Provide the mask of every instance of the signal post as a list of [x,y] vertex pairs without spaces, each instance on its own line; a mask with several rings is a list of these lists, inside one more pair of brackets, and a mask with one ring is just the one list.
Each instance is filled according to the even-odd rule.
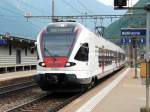
[[145,78],[146,90],[146,107],[142,108],[141,107],[141,112],[150,112],[149,102],[150,104],[149,100],[150,102],[149,97],[149,92],[150,78],[150,3],[146,5],[144,9],[147,11],[147,22],[146,37],[146,53],[144,57],[145,61],[146,62],[142,64],[141,73],[141,77],[144,78]]

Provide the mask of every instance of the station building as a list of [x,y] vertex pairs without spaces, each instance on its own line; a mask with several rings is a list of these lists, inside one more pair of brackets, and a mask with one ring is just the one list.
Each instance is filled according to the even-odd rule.
[[35,43],[37,41],[29,39],[28,39],[17,37],[6,35],[0,35],[0,73],[11,72],[22,71],[27,70],[31,70],[36,69],[37,55],[37,53]]

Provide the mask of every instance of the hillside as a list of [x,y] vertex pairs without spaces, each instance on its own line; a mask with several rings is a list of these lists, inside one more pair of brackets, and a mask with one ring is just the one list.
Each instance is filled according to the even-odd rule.
[[[144,27],[146,26],[146,14],[144,10],[133,10],[133,14],[139,15],[141,14],[145,14],[145,16],[141,17],[143,18],[138,18],[133,16],[129,16],[131,15],[123,17],[113,23],[106,28],[105,33],[105,37],[108,38],[114,38],[114,40],[117,39],[121,38],[120,37],[120,30],[121,28],[134,27],[139,28]],[[150,2],[150,0],[141,0],[133,7],[143,7],[145,4],[146,3]]]
[[[30,22],[26,22],[26,19],[23,17],[25,12],[32,12],[32,15],[51,15],[51,0],[36,0],[36,3],[35,0],[3,0],[0,4],[0,34],[4,34],[7,32],[8,32],[12,35],[19,36],[21,36],[35,39],[38,33],[43,26],[44,26],[51,21],[50,20],[42,19],[32,19],[28,21]],[[102,4],[96,0],[81,0],[83,1],[77,0],[55,0],[56,8],[55,15],[78,15],[82,15],[86,13],[91,14],[110,14],[114,13],[115,15],[115,11],[113,11],[113,7],[109,6],[104,6],[106,5]],[[83,5],[89,10],[87,10],[80,4],[78,3],[82,2]],[[72,7],[72,6],[76,8],[76,10],[70,7]]]

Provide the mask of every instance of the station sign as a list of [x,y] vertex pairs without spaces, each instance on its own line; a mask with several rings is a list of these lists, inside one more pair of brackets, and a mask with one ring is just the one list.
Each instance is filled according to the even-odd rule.
[[125,45],[126,44],[131,44],[132,43],[132,39],[130,38],[122,38],[121,41],[121,43]]
[[142,45],[146,44],[146,31],[147,33],[146,28],[121,28],[121,35],[122,39],[121,42],[123,45],[134,44],[134,40],[136,37],[136,40],[137,44],[141,44]]
[[127,42],[126,43],[126,38],[122,38],[121,41],[122,44],[126,44]]
[[142,37],[141,39],[140,37],[140,42],[141,44],[145,44],[146,43],[146,39]]
[[[134,43],[132,42],[134,41],[130,38],[125,37],[127,38],[122,38],[121,40],[121,44],[125,45],[130,44]],[[146,44],[146,39],[143,37],[142,37],[138,39],[137,42],[137,43],[142,45]]]
[[0,45],[7,45],[8,44],[7,40],[4,39],[0,39]]
[[146,29],[144,28],[122,28],[121,31],[121,36],[128,36],[132,37],[130,36],[134,37],[132,36],[137,37],[142,37],[140,36],[145,37],[146,35]]

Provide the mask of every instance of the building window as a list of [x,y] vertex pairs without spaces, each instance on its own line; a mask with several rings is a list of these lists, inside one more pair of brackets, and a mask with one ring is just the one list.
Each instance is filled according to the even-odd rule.
[[12,55],[12,47],[13,46],[9,45],[9,55]]
[[31,54],[34,54],[34,48],[31,48]]
[[21,64],[21,50],[16,50],[16,64]]
[[39,55],[37,51],[37,60],[39,60]]
[[26,46],[25,50],[25,54],[27,57],[27,55],[28,50]]

